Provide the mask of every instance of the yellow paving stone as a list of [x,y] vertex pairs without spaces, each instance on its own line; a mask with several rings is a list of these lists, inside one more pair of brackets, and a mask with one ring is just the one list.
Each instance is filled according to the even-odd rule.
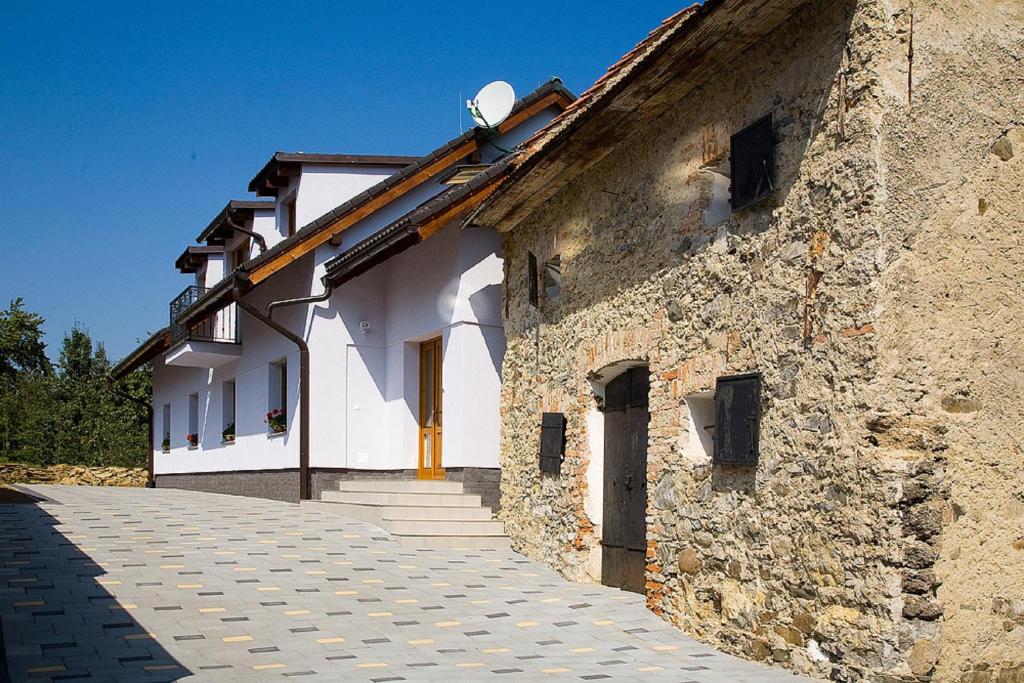
[[258,586],[257,591],[264,592],[272,592],[281,591],[280,587],[259,587]]
[[235,567],[232,571],[239,572],[251,572],[256,571],[256,567]]
[[362,537],[358,534],[343,534],[343,538],[350,539],[357,539]]
[[536,621],[522,621],[515,624],[518,628],[526,628],[536,626],[540,623]]
[[540,602],[543,603],[551,603],[560,602],[562,598],[558,598],[556,597],[554,598],[546,598],[541,600]]
[[252,641],[253,637],[249,635],[243,635],[239,636],[233,636],[223,637],[222,641],[227,643]]
[[479,600],[474,600],[470,601],[470,604],[478,605],[491,604],[492,602],[491,600],[485,599],[481,599]]
[[643,672],[652,672],[663,671],[665,668],[658,666],[646,666],[638,668],[638,671]]
[[398,565],[399,568],[405,570],[413,570],[417,569],[417,565]]
[[286,665],[282,663],[270,663],[266,664],[254,665],[253,664],[252,669],[257,671],[266,670],[286,668]]
[[344,590],[340,591],[335,591],[335,595],[344,596],[348,596],[357,595],[359,591],[353,590]]
[[419,603],[419,599],[395,599],[396,604],[415,604]]
[[479,668],[485,666],[485,662],[464,662],[456,664],[458,667],[465,668]]
[[319,644],[325,644],[344,643],[345,639],[342,637],[334,637],[330,638],[322,638],[315,640]]
[[361,582],[364,584],[381,584],[385,582],[381,579],[366,579]]
[[368,612],[366,616],[373,617],[382,617],[393,616],[393,613],[388,611],[377,611],[373,612]]
[[371,550],[370,549],[369,554],[376,555],[384,555],[391,554],[387,551],[381,550]]
[[433,587],[450,587],[452,584],[449,582],[440,581],[442,582],[432,582],[430,585]]
[[570,669],[562,667],[555,667],[551,668],[547,668],[540,670],[544,673],[552,674],[561,673],[566,673],[571,671]]
[[310,570],[306,571],[307,576],[308,575],[326,575],[327,573],[326,571],[320,570]]
[[659,652],[666,652],[673,651],[678,649],[678,647],[674,645],[661,645],[652,647],[652,650]]
[[197,541],[202,541],[205,542],[214,541],[218,540],[214,537],[200,537],[195,540]]
[[199,608],[198,611],[200,613],[222,613],[226,611],[226,608],[220,607],[208,607],[204,608]]
[[457,620],[451,620],[449,621],[441,621],[433,623],[435,626],[441,628],[446,628],[461,625],[461,622]]
[[299,616],[309,614],[312,612],[309,610],[301,609],[299,610],[288,610],[284,612],[285,615],[290,616]]
[[482,650],[483,653],[488,654],[499,654],[511,652],[509,648],[499,647],[497,648],[486,648]]
[[199,589],[205,587],[201,584],[177,584],[177,589]]
[[135,541],[152,540],[152,536],[134,536],[129,540]]
[[260,544],[273,544],[277,543],[277,540],[264,539],[259,541]]
[[37,581],[37,579],[33,577],[28,577],[24,578],[20,578],[10,579],[7,583],[32,583]]
[[305,532],[300,530],[298,531],[292,531],[287,533],[286,535],[289,536],[302,536]]
[[145,550],[144,553],[147,554],[163,554],[165,551],[161,549],[159,550],[154,550],[150,549],[152,550]]
[[604,626],[613,624],[617,623],[613,620],[609,620],[597,620],[593,621],[593,624],[599,626]]
[[166,664],[164,665],[149,665],[142,667],[147,671],[157,671],[174,670],[179,668],[179,666],[175,664]]
[[184,568],[184,565],[178,564],[165,564],[160,566],[161,569],[180,569]]
[[216,551],[212,554],[217,555],[234,555],[235,551],[228,550],[224,550],[222,551]]
[[139,605],[132,603],[127,603],[125,604],[121,604],[111,605],[107,608],[110,610],[128,610],[137,609]]
[[327,550],[327,546],[317,546],[309,548],[312,551],[323,551]]
[[356,664],[357,668],[367,669],[376,668],[386,668],[389,664],[382,662],[368,662],[364,663]]
[[124,636],[124,640],[134,640],[155,639],[155,634],[151,633],[144,633],[128,634]]
[[579,648],[575,648],[568,650],[572,653],[577,654],[583,654],[593,652],[596,650],[590,647],[581,647]]
[[45,602],[41,600],[34,600],[30,601],[23,601],[15,602],[14,605],[16,607],[28,607],[41,606],[45,605]]
[[333,564],[336,565],[342,566],[346,566],[354,564],[354,562],[353,561],[345,560],[342,560],[338,561],[334,561]]
[[297,554],[283,554],[282,553],[281,558],[286,559],[301,559],[303,555]]
[[406,641],[410,645],[427,645],[434,644],[435,640],[427,638],[425,639],[417,639]]
[[51,665],[53,666],[36,667],[27,669],[27,673],[31,674],[44,673],[50,673],[64,671],[67,669],[62,665]]

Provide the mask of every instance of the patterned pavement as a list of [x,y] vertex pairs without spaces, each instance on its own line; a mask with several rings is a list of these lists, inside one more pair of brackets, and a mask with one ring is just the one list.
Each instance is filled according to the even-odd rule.
[[569,583],[550,569],[509,551],[427,551],[401,548],[377,527],[285,503],[186,491],[36,486],[23,488],[47,499],[37,504],[0,505],[0,612],[11,680],[170,681],[190,677],[211,681],[300,679],[333,681],[568,680],[685,681],[697,683],[799,681],[797,676],[722,654],[685,636],[646,610],[641,596],[593,585]]

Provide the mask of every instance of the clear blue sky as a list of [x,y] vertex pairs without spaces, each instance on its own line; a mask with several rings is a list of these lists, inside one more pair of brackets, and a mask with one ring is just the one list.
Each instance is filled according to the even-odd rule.
[[60,3],[34,0],[6,5],[0,28],[0,224],[4,246],[0,272],[0,306],[18,295],[46,318],[50,356],[55,358],[63,333],[79,320],[116,360],[132,349],[140,338],[166,324],[168,301],[190,282],[173,269],[173,260],[230,198],[247,198],[246,184],[275,150],[335,153],[423,154],[458,133],[462,102],[488,80],[508,79],[522,95],[557,74],[573,92],[580,92],[661,21],[689,1],[526,0],[516,3],[381,2],[351,1],[291,3],[191,2]]

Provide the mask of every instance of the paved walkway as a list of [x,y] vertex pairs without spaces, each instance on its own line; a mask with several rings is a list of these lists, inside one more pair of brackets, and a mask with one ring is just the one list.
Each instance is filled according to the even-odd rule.
[[688,638],[647,611],[640,596],[592,585],[572,584],[537,563],[509,551],[423,551],[401,548],[377,527],[276,502],[172,490],[114,489],[37,486],[25,488],[48,499],[38,504],[0,505],[0,612],[12,680],[176,680],[194,675],[200,680],[309,680],[358,681],[599,680],[727,682],[797,681],[795,676],[722,654]]

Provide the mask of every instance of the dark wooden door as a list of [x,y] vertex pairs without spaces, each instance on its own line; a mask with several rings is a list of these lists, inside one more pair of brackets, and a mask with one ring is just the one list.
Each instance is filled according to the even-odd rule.
[[647,476],[648,406],[649,380],[647,367],[628,370],[607,385],[605,401],[603,514],[602,529],[602,583],[634,592],[645,593]]

